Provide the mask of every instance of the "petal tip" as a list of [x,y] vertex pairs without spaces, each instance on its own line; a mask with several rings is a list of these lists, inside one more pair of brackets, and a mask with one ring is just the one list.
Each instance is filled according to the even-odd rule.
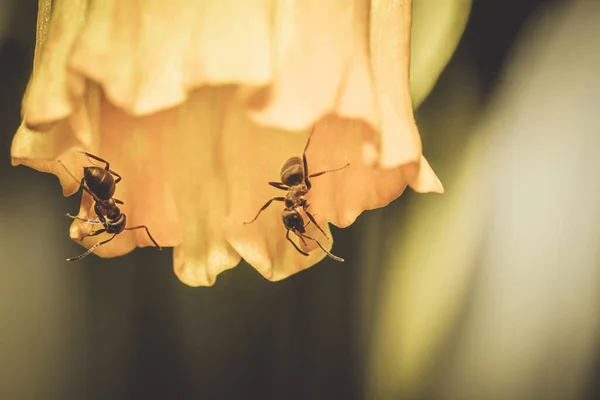
[[203,254],[196,253],[194,249],[188,250],[187,255],[183,248],[186,246],[179,246],[174,248],[173,255],[173,260],[174,272],[180,281],[190,287],[209,287],[214,285],[219,274],[238,265],[241,258],[238,255],[222,249],[213,249]]
[[175,268],[175,273],[178,279],[183,283],[188,286],[193,287],[209,287],[214,285],[216,281],[216,277],[210,275],[206,273],[199,273],[199,268],[189,264],[189,262],[185,262],[184,264],[179,266]]
[[173,259],[174,271],[178,279],[183,283],[190,287],[213,286],[216,281],[216,276],[212,276],[205,267],[196,260],[188,259],[183,252],[182,247],[178,247],[173,253]]
[[415,191],[419,193],[431,193],[444,194],[444,188],[440,180],[435,173],[426,159],[422,155],[420,163],[412,163],[404,166],[404,172],[410,177],[409,182],[410,182],[409,186]]

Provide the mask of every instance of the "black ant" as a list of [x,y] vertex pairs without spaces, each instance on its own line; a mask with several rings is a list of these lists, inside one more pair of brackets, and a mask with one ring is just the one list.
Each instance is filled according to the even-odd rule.
[[[306,247],[306,239],[315,241],[320,248],[331,258],[342,263],[345,260],[332,254],[324,248],[318,240],[305,234],[306,228],[311,222],[328,238],[323,229],[319,226],[314,217],[308,210],[309,206],[308,201],[303,197],[311,190],[311,184],[309,178],[317,177],[327,173],[341,170],[349,166],[349,163],[340,168],[320,172],[309,175],[306,154],[314,129],[314,127],[309,136],[305,146],[302,158],[298,157],[291,157],[284,164],[280,172],[281,182],[269,182],[269,185],[288,192],[285,197],[274,197],[264,204],[252,221],[244,222],[244,224],[249,224],[255,221],[261,213],[274,201],[279,201],[284,202],[285,206],[282,215],[283,222],[286,229],[286,238],[294,247],[301,254],[308,256],[308,254],[300,249],[291,239],[289,235],[290,231],[298,237]],[[310,220],[305,226],[301,211],[305,213]]]
[[[89,236],[96,236],[106,232],[114,236],[102,242],[98,242],[81,255],[67,259],[67,261],[77,261],[89,255],[98,247],[111,241],[119,234],[125,230],[145,229],[149,237],[158,250],[163,250],[154,239],[145,225],[126,228],[126,215],[121,212],[117,204],[124,204],[124,202],[113,197],[116,188],[116,184],[122,179],[120,175],[110,169],[109,163],[105,160],[86,152],[80,152],[91,158],[105,164],[104,168],[93,166],[83,168],[83,177],[80,182],[80,188],[90,194],[94,200],[94,210],[99,220],[91,220],[66,214],[69,218],[80,220],[91,224],[102,225],[103,228],[95,231],[79,239],[81,240]],[[58,161],[73,178],[77,181],[75,177],[59,159]]]

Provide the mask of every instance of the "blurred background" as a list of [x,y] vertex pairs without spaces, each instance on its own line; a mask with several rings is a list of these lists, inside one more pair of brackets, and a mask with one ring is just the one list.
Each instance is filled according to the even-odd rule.
[[[244,262],[219,276],[213,288],[190,288],[179,282],[173,272],[170,248],[158,254],[147,248],[116,259],[87,258],[74,265],[63,260],[82,251],[68,236],[69,221],[63,214],[78,211],[80,195],[64,198],[56,177],[10,164],[10,141],[20,122],[20,103],[32,68],[37,6],[36,0],[0,0],[0,313],[0,399],[196,399],[591,399],[600,399],[600,229],[600,2],[523,0],[473,2],[462,38],[429,96],[416,95],[417,117],[426,155],[447,189],[444,196],[405,194],[388,207],[364,213],[349,229],[333,229],[336,254],[345,255],[344,265],[328,260],[278,283],[269,283]],[[415,12],[424,12],[433,1],[415,0]]]

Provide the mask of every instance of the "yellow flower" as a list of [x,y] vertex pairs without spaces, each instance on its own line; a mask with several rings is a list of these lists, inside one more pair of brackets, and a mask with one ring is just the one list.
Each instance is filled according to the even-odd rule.
[[[146,224],[160,245],[174,247],[174,271],[183,282],[191,286],[212,285],[219,273],[237,265],[242,257],[269,280],[277,281],[317,263],[326,255],[312,244],[308,258],[300,254],[287,242],[279,208],[272,206],[252,224],[244,225],[268,199],[281,194],[266,182],[278,180],[278,172],[287,158],[301,155],[310,130],[316,127],[307,155],[310,172],[341,167],[349,161],[351,167],[315,179],[307,198],[319,224],[329,233],[327,222],[343,228],[353,223],[361,211],[385,206],[403,192],[407,185],[419,192],[443,192],[442,186],[422,154],[420,137],[414,121],[409,86],[411,0],[295,1],[174,0],[167,2],[139,1],[40,0],[34,71],[23,101],[23,123],[14,138],[12,149],[13,162],[58,175],[66,196],[78,191],[79,183],[58,163],[59,159],[78,180],[91,161],[77,150],[89,152],[110,161],[111,168],[123,176],[114,196],[125,202],[121,209],[127,216],[128,226]],[[94,253],[107,258],[124,254],[135,248],[152,245],[144,230],[125,231]],[[91,197],[84,192],[78,216],[96,220]],[[91,232],[92,225],[74,220],[70,236],[76,240]],[[311,226],[308,231],[330,249],[333,244]],[[82,240],[86,247],[106,238],[102,234]]]

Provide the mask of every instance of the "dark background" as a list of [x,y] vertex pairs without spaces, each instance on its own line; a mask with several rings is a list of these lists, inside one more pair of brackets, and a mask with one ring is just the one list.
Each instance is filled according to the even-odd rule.
[[[32,68],[37,4],[35,0],[0,0],[12,2],[8,31],[0,41],[0,181],[3,187],[0,196],[0,322],[0,398],[74,399],[89,398],[332,399],[363,399],[363,361],[366,350],[359,312],[361,305],[361,268],[377,268],[377,263],[359,264],[365,223],[401,209],[404,203],[418,200],[408,192],[385,209],[365,213],[348,230],[333,229],[337,250],[348,262],[341,264],[326,260],[306,271],[278,283],[269,283],[245,263],[220,275],[214,288],[190,288],[179,282],[172,271],[171,251],[137,250],[127,256],[106,260],[91,256],[75,266],[62,261],[82,250],[68,238],[69,221],[63,213],[78,210],[79,195],[64,199],[56,177],[26,168],[10,166],[10,143],[20,121],[20,103]],[[468,59],[474,66],[483,90],[481,108],[485,104],[517,33],[535,8],[549,1],[475,1],[466,30],[453,59],[434,90],[416,114],[418,120],[450,97],[443,90],[453,78],[451,71]],[[425,122],[421,128],[426,148],[436,146],[436,132],[429,132]],[[444,170],[437,171],[444,182]],[[436,167],[435,157],[429,161]]]

